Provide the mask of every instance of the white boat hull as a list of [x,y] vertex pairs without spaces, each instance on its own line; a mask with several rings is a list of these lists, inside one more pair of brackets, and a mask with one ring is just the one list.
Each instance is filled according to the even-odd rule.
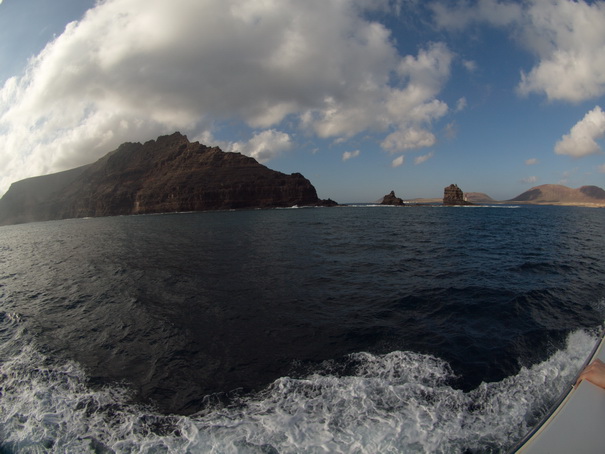
[[[584,379],[577,387],[572,387],[564,398],[549,416],[515,452],[519,454],[538,454],[547,453],[558,454],[605,453],[605,390]],[[587,363],[597,357],[605,362],[605,340],[602,336],[599,344]]]

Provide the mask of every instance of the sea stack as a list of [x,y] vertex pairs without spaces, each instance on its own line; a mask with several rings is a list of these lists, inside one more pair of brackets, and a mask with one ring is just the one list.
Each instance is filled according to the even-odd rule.
[[384,205],[404,205],[404,204],[403,200],[395,195],[394,191],[391,191],[391,192],[383,197],[381,204]]
[[461,205],[471,205],[473,204],[465,200],[463,191],[455,184],[452,184],[445,188],[444,187],[444,191],[443,204],[450,206]]

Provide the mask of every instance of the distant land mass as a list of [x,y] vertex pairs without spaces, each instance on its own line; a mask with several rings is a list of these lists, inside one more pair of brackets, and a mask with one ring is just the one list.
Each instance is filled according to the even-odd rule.
[[197,142],[190,142],[185,136],[177,132],[145,143],[125,143],[92,164],[58,173],[30,178],[13,183],[0,202],[0,225],[73,218],[171,212],[302,206],[329,206],[337,204],[330,200],[320,200],[314,187],[303,175],[296,173],[289,175],[269,169],[252,158],[237,153],[223,152],[219,147],[208,147]]
[[508,202],[514,202],[538,204],[582,205],[593,206],[605,206],[605,190],[596,186],[584,186],[574,189],[562,185],[546,184],[534,187],[512,199]]
[[[477,192],[464,192],[464,200],[476,204],[503,204],[508,203],[558,205],[583,206],[596,207],[605,207],[605,190],[597,186],[585,186],[575,189],[570,188],[563,185],[545,184],[546,185],[536,186],[512,199],[508,200],[496,200],[485,193]],[[441,202],[441,199],[434,198],[430,199],[417,199],[409,200],[414,202],[433,203]]]
[[468,192],[466,193],[465,194],[465,199],[470,202],[477,203],[492,203],[496,201],[488,195],[484,193],[476,192]]

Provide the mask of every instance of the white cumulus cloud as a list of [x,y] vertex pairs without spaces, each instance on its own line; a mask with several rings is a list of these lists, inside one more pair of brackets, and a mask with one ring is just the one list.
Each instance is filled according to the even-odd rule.
[[242,149],[265,161],[279,153],[262,146],[266,138],[283,151],[286,141],[277,131],[284,131],[286,124],[322,138],[348,138],[367,130],[386,135],[384,147],[391,152],[433,145],[436,139],[430,131],[431,122],[446,114],[449,106],[437,98],[448,79],[454,54],[442,43],[427,44],[414,55],[399,55],[389,28],[368,18],[367,11],[399,9],[400,3],[387,0],[175,0],[168,2],[140,0],[104,0],[97,3],[81,20],[72,23],[38,55],[32,58],[24,74],[9,79],[0,91],[0,194],[16,179],[63,169],[90,162],[125,141],[145,140],[178,130],[194,136],[223,123],[242,124],[260,132]]
[[402,155],[394,159],[391,164],[391,167],[395,168],[399,167],[403,165],[405,161],[405,156]]
[[600,96],[605,94],[605,55],[603,51],[605,45],[605,3],[601,2],[542,0],[534,0],[528,9],[526,18],[530,21],[524,28],[523,42],[528,43],[541,60],[528,74],[523,73],[519,89],[522,94],[534,92],[543,93],[550,99],[577,102]]
[[360,155],[360,150],[357,150],[353,151],[348,151],[343,153],[342,157],[342,161],[345,162]]
[[533,93],[544,94],[548,99],[578,102],[605,95],[605,29],[605,2],[580,0],[576,1],[562,0],[527,0],[523,2],[495,0],[480,0],[473,2],[431,3],[436,24],[445,29],[461,31],[475,23],[484,23],[507,29],[520,45],[532,52],[539,61],[528,71],[522,71],[518,88],[519,93],[526,95]]
[[601,2],[542,0],[534,0],[530,5],[526,16],[529,22],[524,29],[523,42],[528,43],[541,60],[528,74],[523,73],[519,89],[522,94],[534,92],[543,93],[550,99],[577,102],[600,96],[605,94],[605,55],[603,51],[605,45],[605,3]]
[[602,150],[596,140],[605,135],[605,115],[600,106],[596,106],[595,108],[587,113],[584,118],[571,128],[570,133],[563,136],[561,140],[556,143],[555,148],[555,153],[563,155],[567,155],[578,158],[598,153]]
[[392,153],[394,153],[406,150],[426,147],[430,147],[436,143],[436,138],[434,134],[426,130],[413,127],[403,130],[399,130],[388,135],[382,143],[381,146]]
[[430,153],[420,156],[419,156],[414,159],[414,163],[415,165],[419,165],[425,162],[430,159],[434,156],[434,152],[430,152]]
[[538,163],[538,159],[536,158],[530,158],[525,161],[525,164],[529,166],[532,165],[536,165]]
[[476,62],[471,60],[465,60],[462,62],[464,67],[471,73],[476,71],[478,66]]
[[236,142],[225,146],[225,151],[236,152],[255,158],[259,162],[264,163],[274,158],[291,149],[292,145],[290,136],[286,133],[271,129],[257,133],[247,142]]

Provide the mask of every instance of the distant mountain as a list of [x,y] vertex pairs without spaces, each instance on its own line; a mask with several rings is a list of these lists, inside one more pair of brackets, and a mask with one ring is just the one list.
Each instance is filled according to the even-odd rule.
[[474,192],[468,192],[464,194],[467,201],[475,203],[489,203],[496,202],[490,196],[484,193]]
[[126,143],[92,164],[56,174],[31,178],[14,183],[0,201],[0,225],[70,218],[168,212],[281,207],[336,204],[331,201],[320,201],[312,184],[299,173],[288,175],[267,168],[252,158],[236,153],[229,153],[190,141],[179,132],[144,143]]
[[574,189],[561,185],[546,184],[540,186],[534,187],[511,200],[513,202],[523,202],[541,204],[555,203],[564,204],[590,204],[605,205],[605,190],[596,186],[584,186]]

